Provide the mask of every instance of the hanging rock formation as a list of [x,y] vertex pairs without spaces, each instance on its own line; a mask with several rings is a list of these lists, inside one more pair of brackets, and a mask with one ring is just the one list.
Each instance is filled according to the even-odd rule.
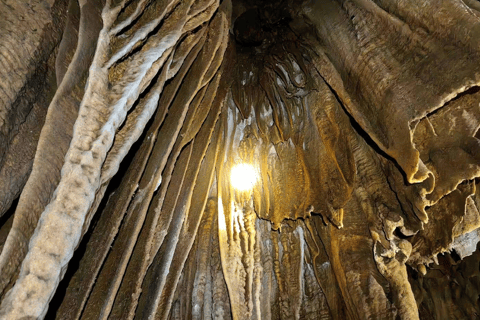
[[[480,3],[476,0],[93,0],[3,0],[0,9],[0,319],[460,319],[473,319],[480,315],[480,258],[477,244],[480,239]],[[235,189],[230,172],[238,164],[250,164],[257,176],[247,190]]]

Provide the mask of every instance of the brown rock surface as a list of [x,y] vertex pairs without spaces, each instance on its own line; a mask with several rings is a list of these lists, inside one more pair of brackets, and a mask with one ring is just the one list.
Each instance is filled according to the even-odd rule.
[[[0,319],[474,319],[480,316],[479,242],[480,238],[480,3],[476,0],[103,0],[1,0],[0,11]],[[239,165],[250,165],[254,176],[244,190],[236,188],[232,170]],[[249,179],[247,168],[239,176]]]

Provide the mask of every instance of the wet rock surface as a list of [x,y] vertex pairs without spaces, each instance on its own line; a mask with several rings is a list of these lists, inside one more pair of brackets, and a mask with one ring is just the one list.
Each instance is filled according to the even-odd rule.
[[[480,164],[480,6],[476,0],[412,1],[354,0],[299,1],[137,0],[0,2],[0,16],[8,12],[7,22],[0,22],[0,116],[0,249],[0,319],[474,319],[479,316]],[[250,165],[255,176],[247,189],[236,189],[231,170],[238,165]]]

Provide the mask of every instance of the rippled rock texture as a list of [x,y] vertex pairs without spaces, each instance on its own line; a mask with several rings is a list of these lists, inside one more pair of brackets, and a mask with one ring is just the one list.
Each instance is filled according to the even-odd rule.
[[[0,9],[0,319],[456,319],[474,319],[480,316],[480,252],[476,247],[480,237],[480,3],[476,0],[123,0],[1,0]],[[258,175],[251,189],[235,190],[230,172],[235,165],[248,163]]]

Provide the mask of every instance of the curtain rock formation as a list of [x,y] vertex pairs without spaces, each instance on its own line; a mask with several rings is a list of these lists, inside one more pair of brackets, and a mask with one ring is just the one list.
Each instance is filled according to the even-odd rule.
[[[480,260],[477,245],[480,239],[480,3],[476,0],[95,0],[1,0],[0,13],[0,319],[456,319],[472,319],[480,317]],[[250,190],[237,190],[232,185],[231,169],[238,164],[250,164],[257,176]]]

